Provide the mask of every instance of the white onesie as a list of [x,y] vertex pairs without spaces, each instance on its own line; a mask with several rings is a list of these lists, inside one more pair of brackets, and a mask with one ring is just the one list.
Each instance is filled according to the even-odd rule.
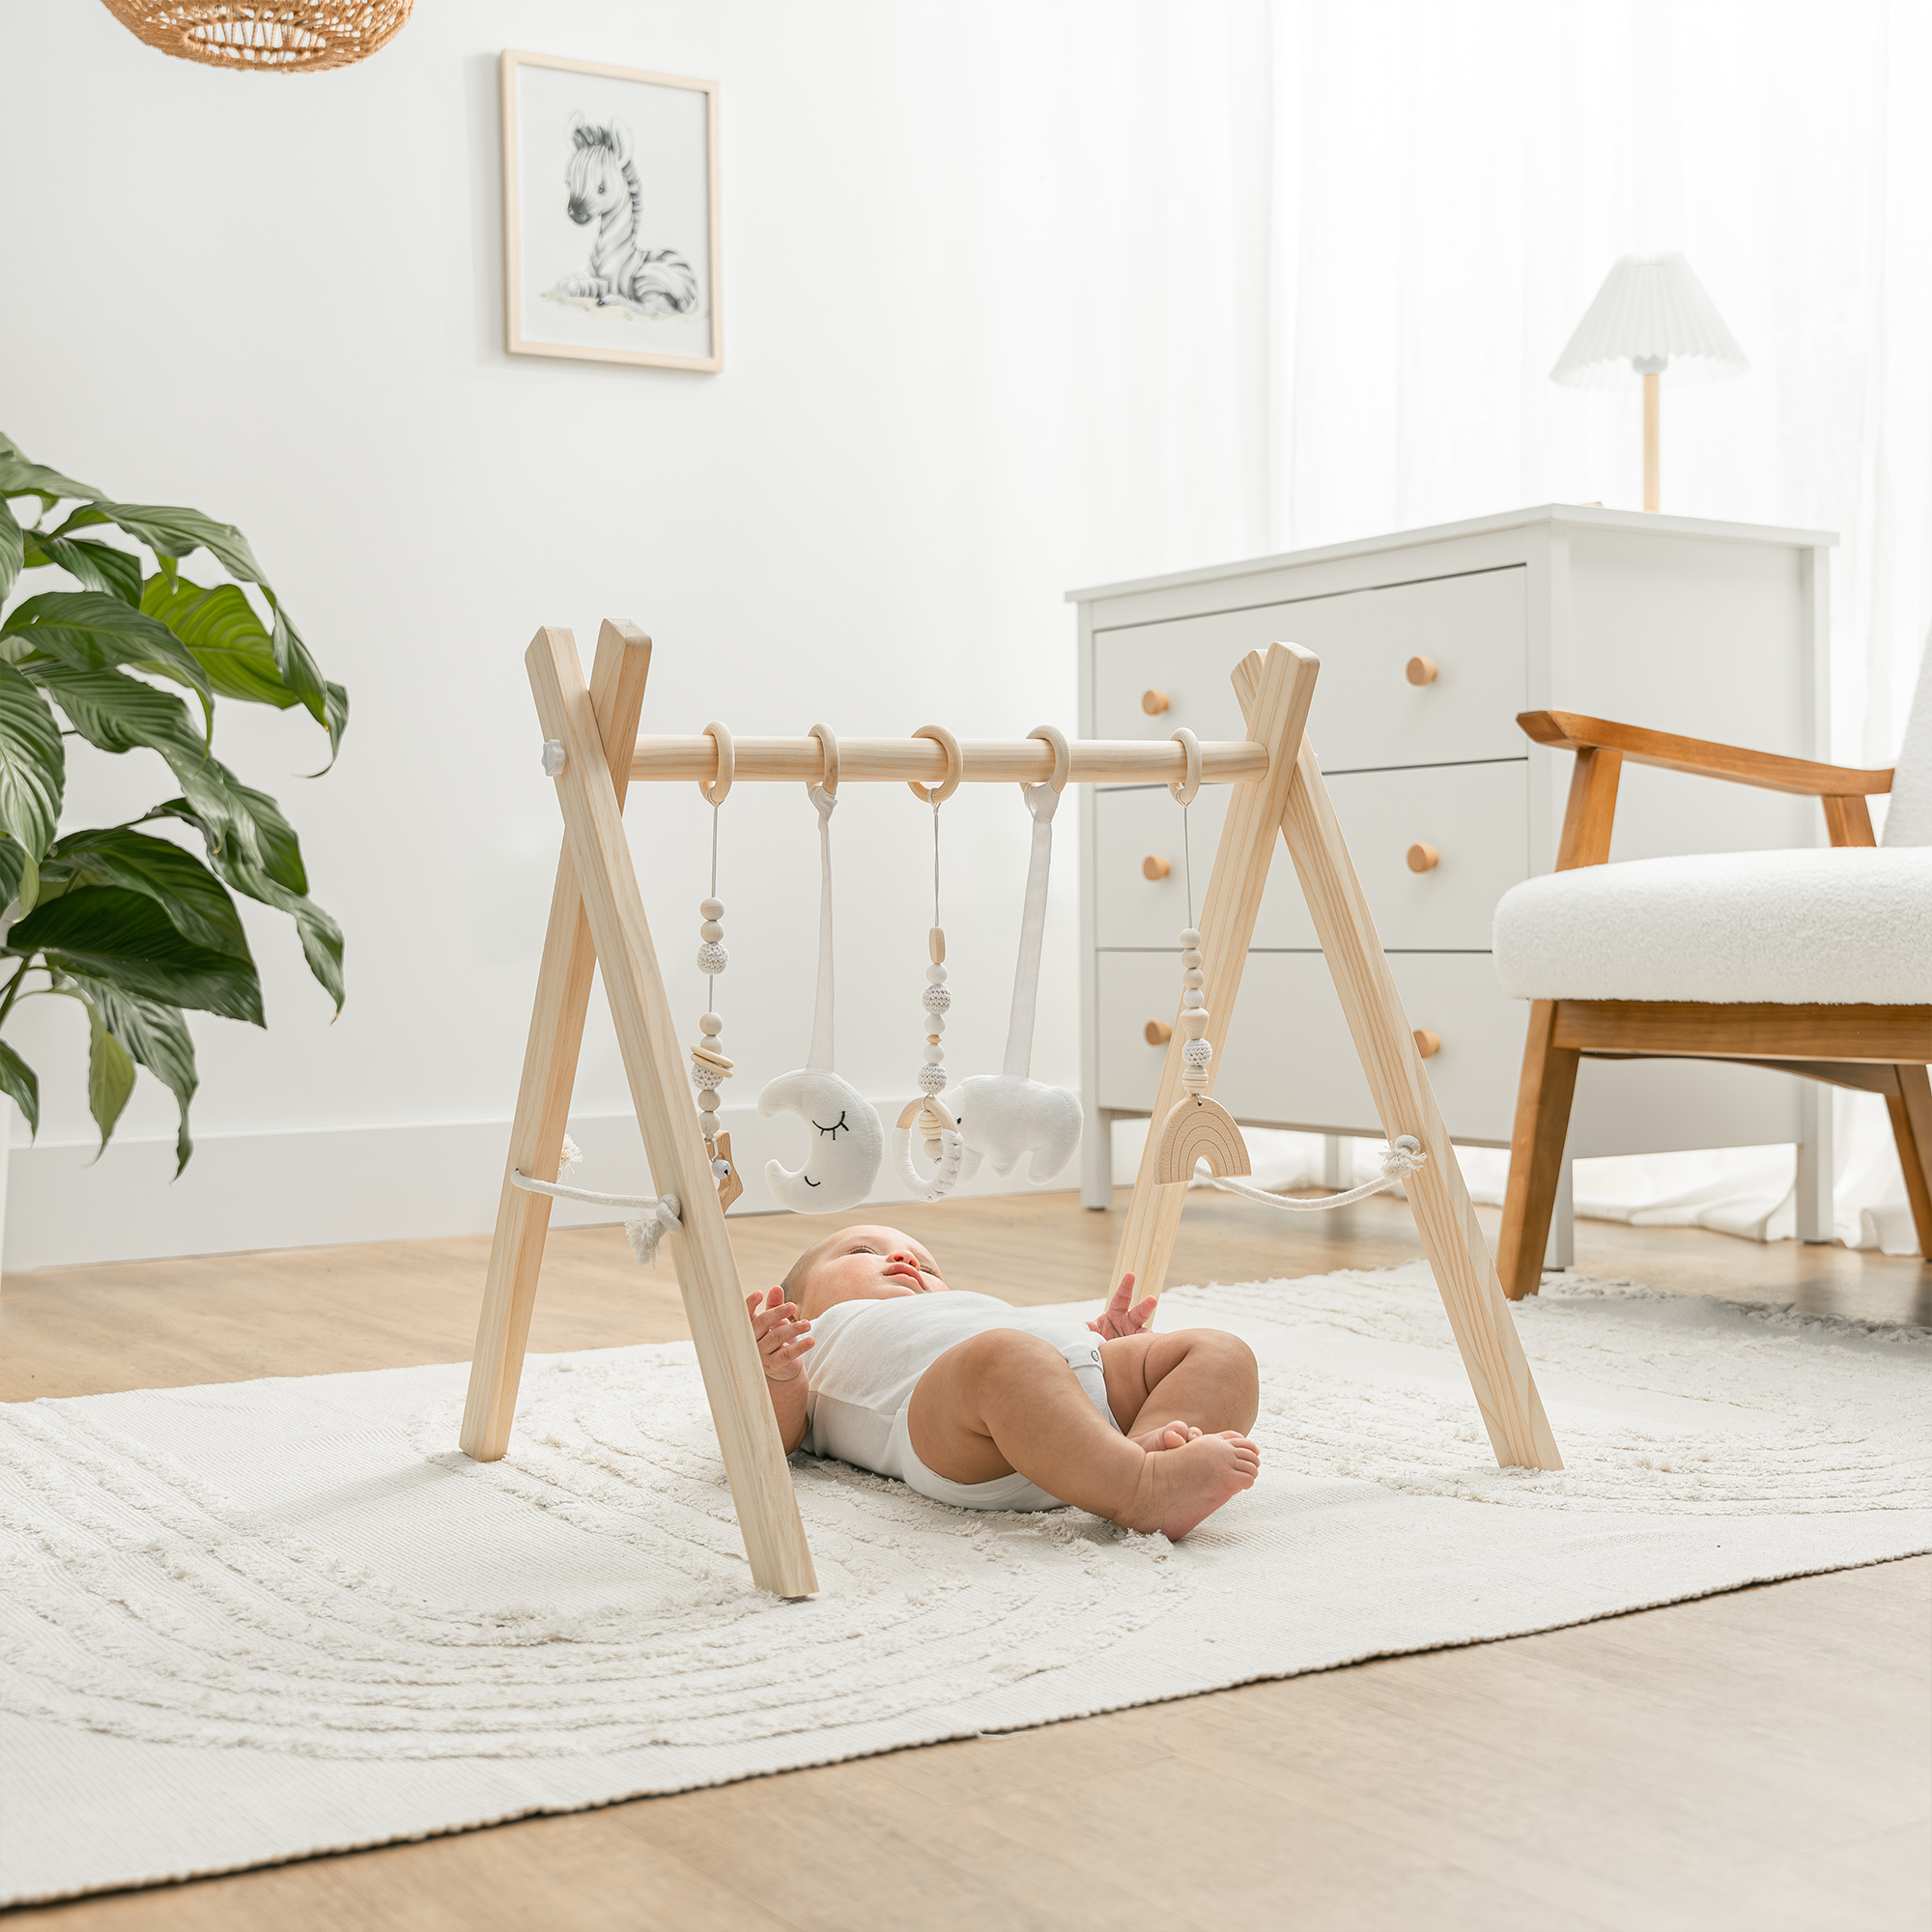
[[809,1380],[808,1432],[801,1446],[815,1456],[831,1457],[897,1480],[936,1500],[970,1509],[1035,1511],[1065,1506],[1018,1472],[987,1483],[964,1485],[937,1476],[918,1457],[911,1446],[907,1417],[911,1395],[921,1376],[948,1348],[989,1329],[1011,1328],[1038,1336],[1060,1350],[1103,1418],[1119,1429],[1107,1402],[1098,1339],[1077,1317],[1018,1309],[991,1296],[956,1290],[878,1300],[862,1299],[838,1304],[811,1321],[813,1347],[803,1358]]

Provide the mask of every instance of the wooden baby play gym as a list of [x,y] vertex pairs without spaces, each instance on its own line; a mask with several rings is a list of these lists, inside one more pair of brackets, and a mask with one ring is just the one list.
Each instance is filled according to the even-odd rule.
[[[709,1009],[696,1046],[681,1048],[623,828],[622,808],[632,781],[696,781],[715,808],[734,781],[801,783],[818,806],[824,864],[818,1019],[807,1069],[831,1082],[829,813],[839,782],[903,782],[935,810],[960,782],[1019,784],[1035,816],[1034,859],[1005,1073],[962,1083],[986,1092],[989,1119],[1009,1096],[1059,1093],[1026,1079],[1053,800],[1065,782],[1168,782],[1182,807],[1202,781],[1233,787],[1198,923],[1181,933],[1182,997],[1110,1283],[1132,1270],[1143,1293],[1159,1293],[1197,1156],[1223,1177],[1250,1171],[1237,1127],[1212,1100],[1213,1059],[1226,1037],[1278,832],[1289,850],[1499,1465],[1556,1469],[1560,1458],[1305,729],[1320,660],[1291,643],[1247,655],[1233,671],[1248,736],[1239,742],[1068,741],[1048,726],[1026,738],[962,744],[937,725],[905,739],[838,739],[824,725],[803,738],[733,738],[720,724],[685,738],[638,735],[651,641],[630,624],[605,623],[587,687],[571,633],[546,626],[526,656],[565,828],[495,1232],[461,1439],[471,1458],[495,1461],[507,1449],[554,1191],[556,1185],[593,966],[601,968],[651,1174],[659,1192],[649,1242],[668,1241],[754,1582],[785,1598],[812,1595],[818,1587],[749,1322],[724,1213],[740,1185],[712,1097],[730,1068]],[[936,914],[922,1009],[930,1017],[917,1098],[897,1118],[899,1178],[935,1199],[980,1151],[965,1114],[943,1105],[944,935]],[[701,907],[700,971],[722,973],[725,953],[715,887]],[[922,1177],[908,1151],[916,1128],[935,1171]]]

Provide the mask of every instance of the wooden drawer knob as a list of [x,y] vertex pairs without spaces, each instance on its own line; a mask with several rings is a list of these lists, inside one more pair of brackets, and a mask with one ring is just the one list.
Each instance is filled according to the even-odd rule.
[[1141,706],[1146,715],[1156,716],[1166,712],[1170,707],[1170,699],[1168,695],[1161,691],[1150,688],[1142,694]]
[[1157,881],[1168,877],[1172,870],[1171,862],[1164,857],[1157,855],[1150,855],[1143,860],[1142,869],[1143,878],[1151,882]]
[[1413,1037],[1419,1056],[1425,1060],[1433,1057],[1441,1049],[1441,1037],[1431,1029],[1419,1028],[1413,1031]]
[[1438,849],[1425,842],[1412,843],[1406,853],[1406,864],[1411,872],[1419,874],[1433,870],[1440,863]]
[[1406,667],[1406,681],[1412,686],[1421,687],[1433,683],[1438,675],[1438,668],[1435,662],[1429,657],[1419,655],[1410,657]]
[[1155,1046],[1164,1046],[1170,1040],[1173,1031],[1171,1024],[1158,1020],[1151,1020],[1146,1025],[1143,1035],[1148,1044]]

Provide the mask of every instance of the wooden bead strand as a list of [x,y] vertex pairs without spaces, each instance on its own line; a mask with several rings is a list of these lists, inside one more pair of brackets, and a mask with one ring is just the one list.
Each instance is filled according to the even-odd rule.
[[733,1064],[719,1044],[723,1021],[716,1011],[716,979],[726,970],[729,955],[724,942],[724,902],[717,897],[718,811],[731,786],[734,759],[730,734],[721,723],[706,726],[719,751],[717,780],[709,786],[699,785],[700,793],[713,808],[710,895],[700,902],[700,940],[696,965],[707,980],[707,1007],[699,1021],[701,1039],[690,1049],[693,1084],[697,1091],[698,1125],[709,1151],[711,1173],[722,1183],[731,1172],[719,1145],[720,1123],[716,1111],[718,1090],[733,1071]]
[[1188,809],[1199,787],[1201,767],[1199,744],[1192,732],[1183,729],[1172,734],[1183,747],[1187,767],[1183,781],[1169,786],[1183,813],[1183,846],[1189,923],[1180,933],[1182,976],[1180,1024],[1186,1037],[1182,1049],[1181,1085],[1198,1099],[1206,1096],[1209,1087],[1213,1046],[1206,1037],[1210,1016],[1205,1002],[1206,980],[1200,931],[1193,925],[1193,900]]
[[[940,919],[940,866],[939,807],[957,787],[963,774],[963,758],[956,737],[943,725],[924,725],[913,735],[936,740],[947,753],[947,774],[940,785],[929,788],[908,781],[915,796],[932,808],[934,849],[933,885],[933,922],[928,934],[929,960],[922,1001],[923,1061],[915,1079],[923,1102],[906,1110],[912,1121],[902,1118],[902,1127],[916,1122],[923,1134],[923,1151],[937,1170],[928,1181],[907,1166],[901,1166],[901,1179],[913,1184],[925,1199],[938,1199],[949,1193],[959,1179],[964,1149],[957,1125],[939,1098],[951,1083],[942,1037],[952,998],[947,986],[946,937]],[[895,1162],[905,1159],[895,1145]]]

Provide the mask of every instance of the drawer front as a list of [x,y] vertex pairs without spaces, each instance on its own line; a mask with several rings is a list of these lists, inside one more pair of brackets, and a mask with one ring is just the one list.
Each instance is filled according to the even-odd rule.
[[[1489,950],[1494,903],[1528,871],[1527,764],[1515,762],[1337,775],[1328,781],[1336,810],[1384,946],[1397,949]],[[1098,791],[1094,809],[1096,943],[1103,948],[1174,948],[1187,916],[1181,815],[1165,787]],[[1272,863],[1253,942],[1254,948],[1314,948],[1318,942],[1285,847]],[[1232,787],[1204,787],[1190,812],[1197,917],[1202,907]],[[1433,868],[1417,874],[1407,864],[1409,848],[1421,843],[1439,855]],[[1145,876],[1149,858],[1167,862],[1168,874],[1151,882]]]
[[[1095,732],[1099,737],[1165,738],[1182,724],[1204,738],[1238,738],[1243,727],[1229,677],[1240,657],[1272,641],[1295,641],[1323,660],[1308,730],[1327,771],[1523,756],[1523,739],[1513,719],[1526,704],[1525,570],[1514,568],[1381,587],[1095,633]],[[1433,683],[1410,685],[1405,668],[1415,655],[1432,659],[1438,670]],[[1143,696],[1149,690],[1166,694],[1169,706],[1154,716],[1143,710]]]
[[[1215,1094],[1239,1121],[1304,1129],[1375,1134],[1380,1130],[1324,960],[1317,953],[1253,953],[1246,964],[1231,1036],[1217,1062]],[[1514,1111],[1528,1007],[1502,994],[1488,954],[1398,955],[1391,962],[1410,1026],[1435,1031],[1443,1044],[1424,1065],[1453,1137],[1508,1144]],[[1097,962],[1097,1105],[1124,1112],[1151,1110],[1166,1049],[1146,1043],[1143,1031],[1150,1018],[1173,1022],[1179,1007],[1179,954],[1100,952]]]

